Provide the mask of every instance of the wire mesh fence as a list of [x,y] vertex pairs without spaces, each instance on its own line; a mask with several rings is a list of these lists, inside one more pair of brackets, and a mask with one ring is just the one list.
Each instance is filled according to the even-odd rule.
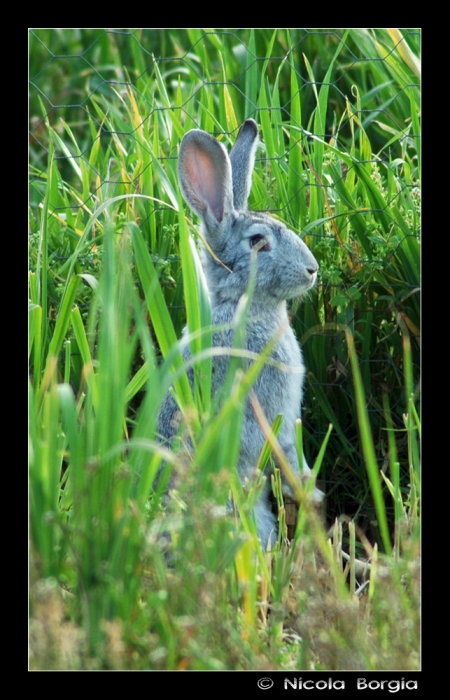
[[[322,475],[334,512],[357,513],[367,485],[356,418],[355,397],[344,330],[350,328],[356,340],[370,419],[380,467],[386,471],[389,458],[383,395],[388,397],[405,484],[408,479],[408,450],[401,431],[406,408],[403,341],[407,335],[411,343],[415,385],[419,380],[420,325],[418,236],[420,223],[419,33],[417,29],[189,29],[34,29],[30,31],[30,204],[31,263],[33,267],[44,198],[48,196],[50,265],[58,269],[48,291],[55,296],[76,242],[96,209],[105,201],[124,194],[147,194],[154,199],[136,203],[133,212],[153,254],[161,263],[161,281],[179,333],[184,323],[183,296],[176,241],[176,217],[166,211],[176,204],[177,149],[184,131],[198,126],[232,144],[241,121],[252,116],[260,126],[263,147],[258,151],[252,208],[268,210],[306,238],[321,266],[317,291],[299,307],[293,307],[294,325],[302,343],[309,372],[305,414],[306,450],[315,455],[331,421],[334,429]],[[101,262],[94,229],[89,246],[79,259],[85,271],[96,273]],[[50,160],[55,171],[53,185],[48,188]],[[121,215],[126,219],[131,211],[124,205]]]

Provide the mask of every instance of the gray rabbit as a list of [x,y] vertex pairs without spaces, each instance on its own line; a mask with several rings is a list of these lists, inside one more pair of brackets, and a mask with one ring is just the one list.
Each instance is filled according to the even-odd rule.
[[[276,336],[277,340],[271,355],[271,362],[265,364],[253,388],[270,426],[279,414],[284,414],[278,440],[294,472],[299,475],[299,463],[296,448],[296,419],[300,416],[304,375],[305,371],[300,347],[289,323],[286,300],[298,297],[313,287],[317,276],[318,264],[306,245],[282,223],[266,214],[247,211],[247,206],[258,138],[258,129],[254,120],[248,118],[241,127],[234,146],[229,155],[222,144],[206,132],[195,129],[186,134],[181,143],[178,168],[179,180],[184,198],[201,219],[201,233],[216,258],[204,247],[202,260],[212,304],[213,325],[226,325],[228,329],[214,334],[214,346],[233,347],[232,323],[238,303],[248,288],[252,258],[256,265],[255,283],[245,329],[246,348],[253,353],[261,353]],[[252,479],[265,439],[251,404],[247,401],[244,418],[238,467],[241,480]],[[270,505],[270,480],[269,478],[255,509],[258,533],[263,548],[275,544],[277,532],[277,520]],[[169,445],[177,432],[178,407],[169,393],[163,403],[159,417],[159,435]],[[213,380],[216,393],[224,380],[229,361],[222,357],[214,359]],[[283,488],[288,495],[293,494],[283,475]],[[310,469],[303,458],[303,476],[310,475]],[[322,494],[316,488],[312,499],[319,500]],[[255,245],[257,252],[250,256]]]

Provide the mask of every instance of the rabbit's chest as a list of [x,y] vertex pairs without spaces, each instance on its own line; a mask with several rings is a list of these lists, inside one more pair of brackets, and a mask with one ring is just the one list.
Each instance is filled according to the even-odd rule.
[[302,398],[302,389],[305,371],[300,347],[291,328],[281,337],[272,353],[270,361],[265,365],[259,376],[255,386],[255,390],[260,403],[265,408],[266,416],[271,423],[278,414],[282,413],[285,420],[294,422],[299,415]]

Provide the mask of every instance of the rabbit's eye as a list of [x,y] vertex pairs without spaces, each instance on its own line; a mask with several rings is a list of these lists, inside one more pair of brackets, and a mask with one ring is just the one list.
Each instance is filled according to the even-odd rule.
[[262,235],[253,235],[249,240],[251,248],[258,246],[258,252],[265,251],[270,251],[271,249],[270,245],[266,237]]

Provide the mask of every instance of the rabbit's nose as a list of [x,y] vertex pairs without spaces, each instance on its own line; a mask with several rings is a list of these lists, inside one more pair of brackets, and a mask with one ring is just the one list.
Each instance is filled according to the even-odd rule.
[[311,276],[314,276],[317,272],[318,268],[317,267],[315,268],[309,267],[308,266],[307,271]]

